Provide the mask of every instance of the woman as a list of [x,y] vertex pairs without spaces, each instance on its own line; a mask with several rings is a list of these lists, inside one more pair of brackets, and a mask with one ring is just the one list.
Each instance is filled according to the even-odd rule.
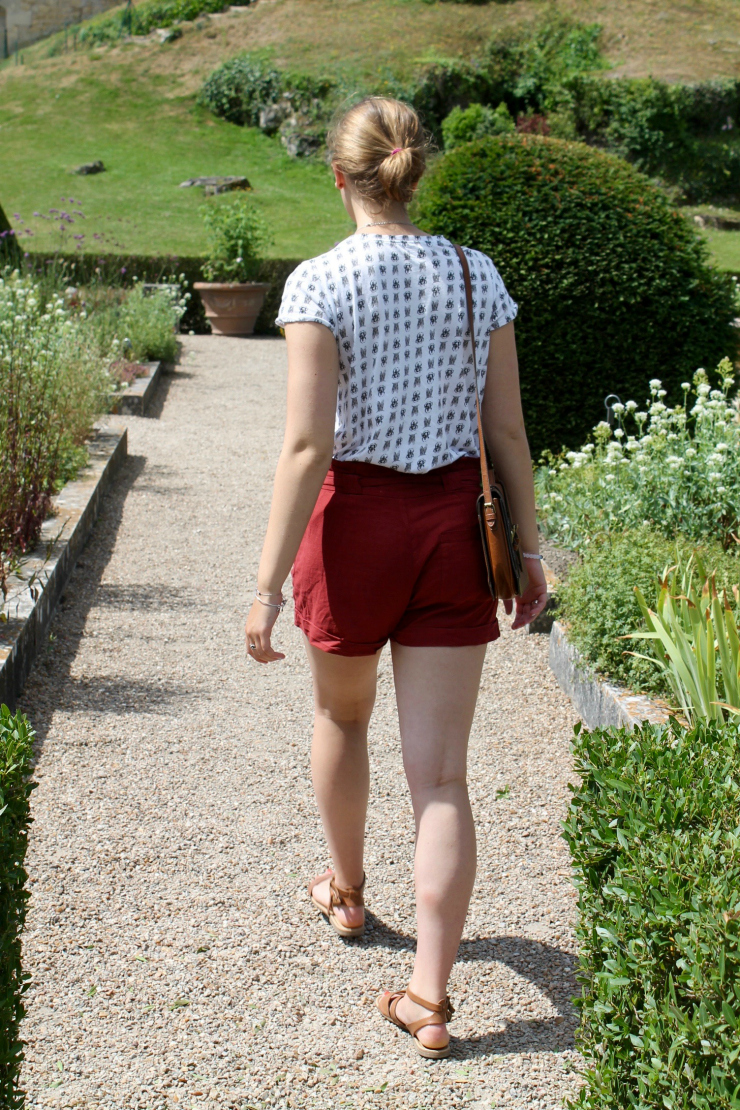
[[[425,169],[426,140],[415,111],[395,100],[369,97],[346,113],[329,138],[335,182],[357,231],[331,251],[298,267],[286,284],[278,323],[285,327],[288,357],[287,425],[246,636],[249,656],[262,664],[285,658],[271,647],[271,631],[283,603],[282,588],[292,566],[296,623],[303,631],[313,678],[315,706],[311,775],[334,867],[312,881],[308,894],[341,936],[358,936],[363,930],[363,847],[369,783],[367,731],[375,696],[379,651],[390,640],[404,764],[416,822],[415,879],[418,939],[413,975],[406,991],[386,992],[377,1002],[383,1016],[411,1033],[416,1051],[433,1058],[449,1055],[447,980],[457,953],[476,871],[475,833],[466,785],[466,753],[487,643],[499,636],[495,604],[487,590],[475,508],[481,482],[471,347],[461,264],[448,240],[426,234],[410,222],[406,208]],[[528,586],[517,602],[513,629],[529,623],[545,607],[546,585],[539,557],[531,462],[521,411],[513,320],[517,311],[490,259],[475,250],[466,250],[472,278],[484,433],[495,468],[505,485],[527,563]]]

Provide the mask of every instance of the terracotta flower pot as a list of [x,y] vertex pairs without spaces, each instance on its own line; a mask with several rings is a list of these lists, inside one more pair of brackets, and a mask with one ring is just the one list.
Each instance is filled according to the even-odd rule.
[[256,320],[262,308],[269,284],[257,283],[216,283],[196,282],[193,287],[199,293],[214,334],[244,336],[252,334]]

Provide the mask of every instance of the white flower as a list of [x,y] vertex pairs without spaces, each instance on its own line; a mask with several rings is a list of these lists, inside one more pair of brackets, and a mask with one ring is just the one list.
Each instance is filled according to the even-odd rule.
[[694,458],[697,454],[696,449],[692,447],[688,447],[685,452],[685,456],[688,458]]
[[652,404],[649,411],[651,416],[656,416],[661,414],[666,411],[666,406],[661,402],[657,401]]
[[691,390],[691,384],[688,382],[682,382],[681,385],[682,390],[687,391]]
[[705,383],[701,383],[697,388],[697,392],[701,397],[705,397],[709,395],[711,391],[711,389],[709,385]]
[[617,402],[611,406],[613,412],[617,415],[621,415],[625,410],[625,405],[620,402]]
[[662,383],[660,379],[650,379],[649,385],[651,392],[657,392],[661,387]]
[[636,402],[632,400],[626,401],[626,410],[630,412],[634,412],[637,408]]
[[636,411],[635,414],[635,419],[640,423],[644,422],[647,418],[647,413],[643,411]]
[[659,389],[657,393],[658,397],[661,398],[665,397],[667,395],[667,391],[664,389]]
[[625,435],[624,431],[620,428],[616,428],[614,432],[614,436],[621,439]]
[[716,492],[719,494],[724,494],[726,491],[726,487],[722,486],[718,486]]

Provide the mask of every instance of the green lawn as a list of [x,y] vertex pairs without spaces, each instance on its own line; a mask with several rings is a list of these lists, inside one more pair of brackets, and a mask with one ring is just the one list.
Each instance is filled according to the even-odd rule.
[[[35,211],[45,214],[50,207],[63,208],[70,196],[81,203],[86,220],[77,222],[67,234],[85,233],[84,249],[120,250],[135,253],[201,254],[207,244],[199,212],[205,200],[201,188],[178,189],[179,182],[200,174],[246,175],[254,188],[254,198],[272,227],[275,241],[269,253],[277,257],[307,257],[327,249],[351,230],[327,166],[290,159],[278,141],[216,119],[194,106],[192,98],[166,99],[163,93],[164,77],[150,78],[145,85],[119,61],[115,68],[101,61],[99,75],[83,71],[75,81],[49,87],[43,76],[26,67],[5,71],[0,102],[0,201],[12,222],[16,212],[31,224],[37,234],[28,243],[41,250],[58,245],[58,236],[53,225],[31,215]],[[70,176],[72,166],[100,158],[107,167],[106,173],[86,177]]]
[[711,251],[720,269],[740,274],[740,231],[707,230],[705,233],[709,242]]

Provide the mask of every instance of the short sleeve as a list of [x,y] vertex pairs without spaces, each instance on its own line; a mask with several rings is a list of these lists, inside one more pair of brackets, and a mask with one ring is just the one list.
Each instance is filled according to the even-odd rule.
[[486,272],[487,286],[487,296],[489,315],[488,332],[493,331],[511,322],[516,318],[518,311],[518,305],[509,294],[495,264],[485,255],[484,267]]
[[316,322],[325,325],[336,335],[337,331],[336,308],[332,291],[332,282],[330,274],[322,265],[319,258],[307,261],[295,269],[287,279],[276,324],[280,326],[297,322]]

